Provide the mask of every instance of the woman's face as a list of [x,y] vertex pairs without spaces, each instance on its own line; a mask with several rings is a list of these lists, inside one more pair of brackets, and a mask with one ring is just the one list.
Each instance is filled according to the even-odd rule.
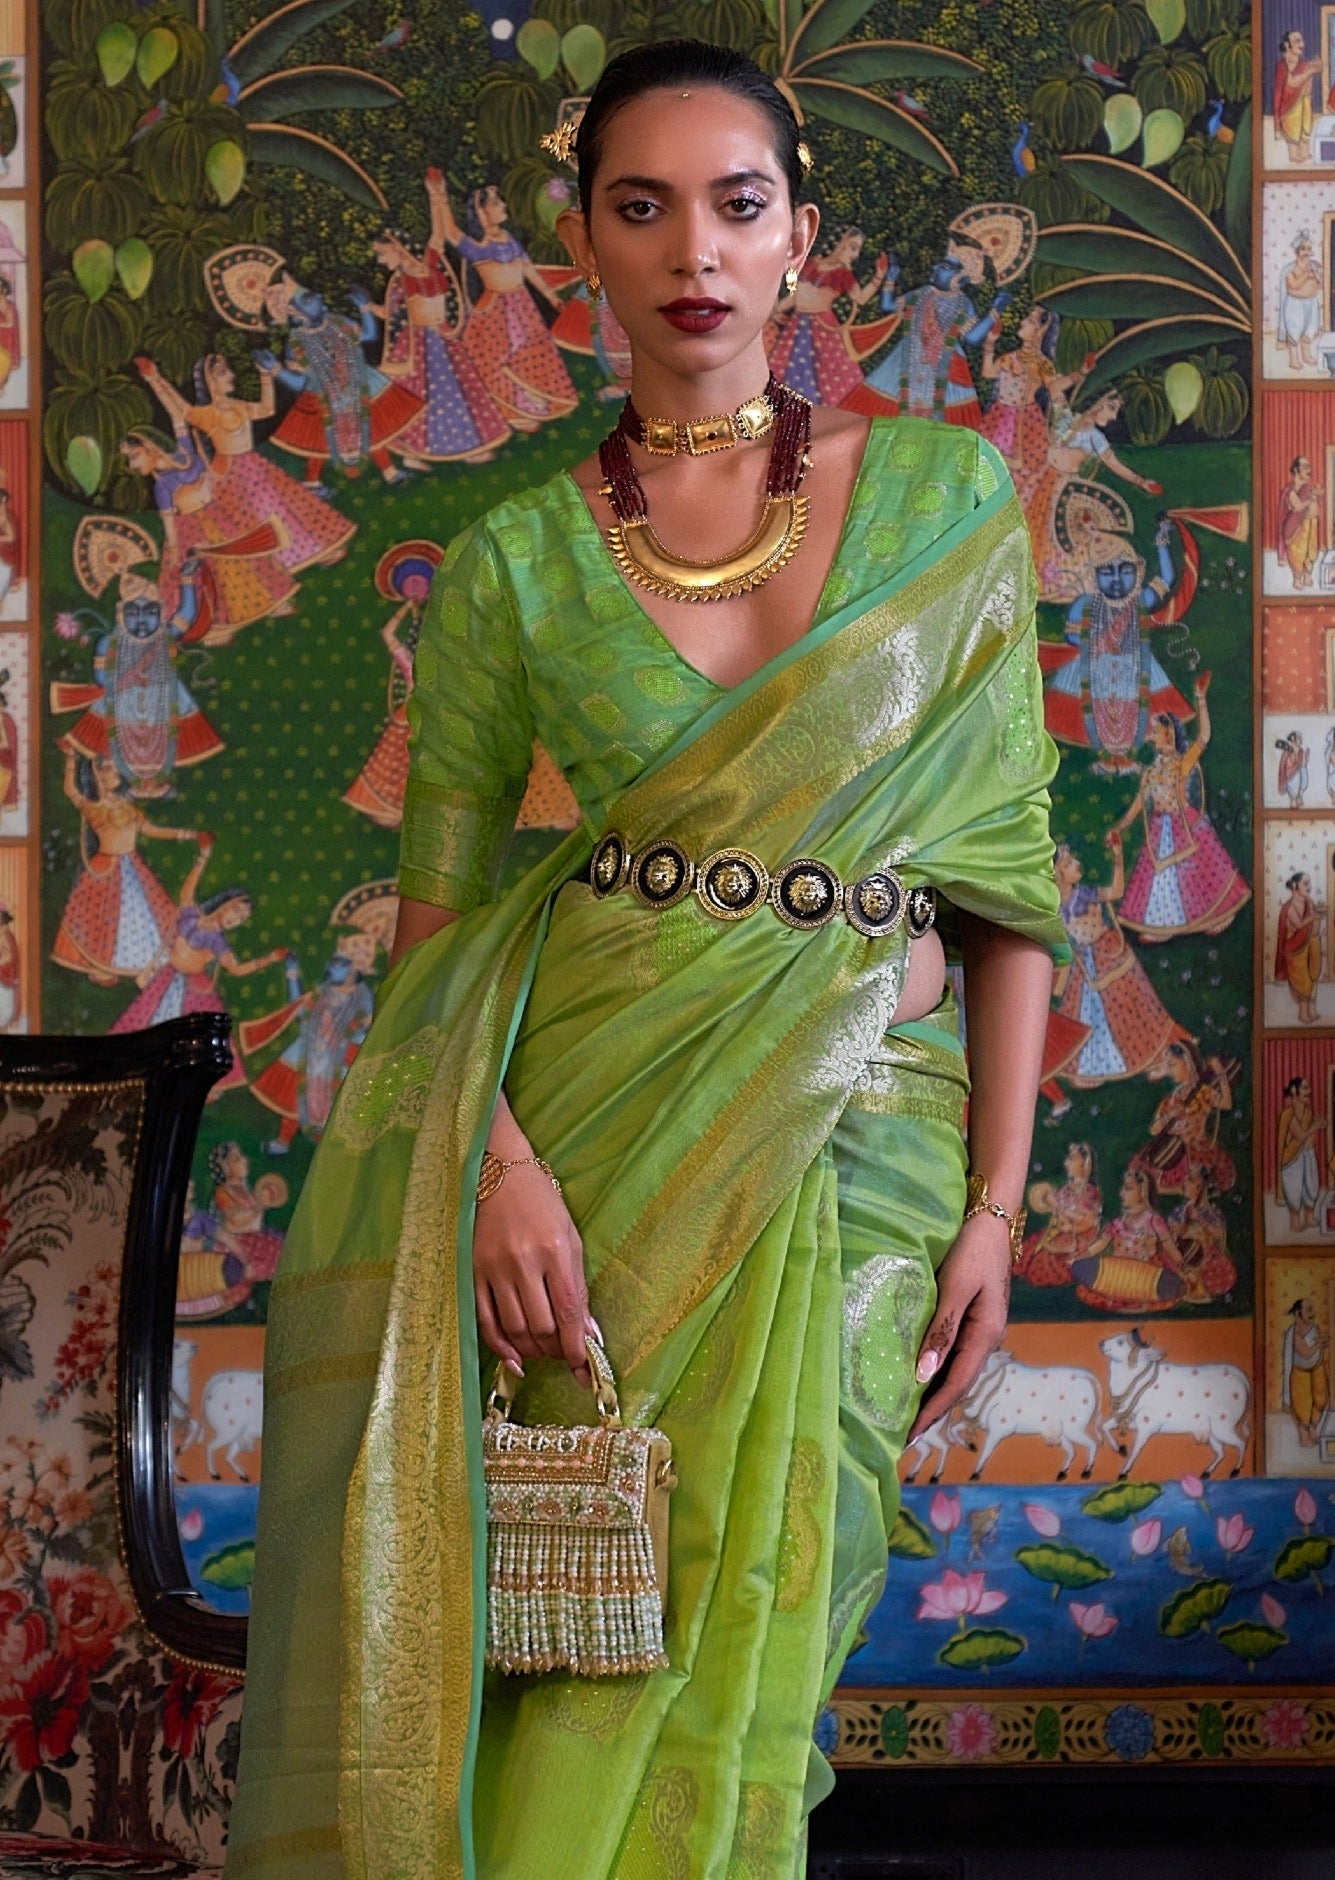
[[1141,1209],[1146,1205],[1146,1201],[1143,1178],[1131,1170],[1124,1175],[1119,1191],[1121,1203],[1124,1210],[1133,1211]]
[[1078,1145],[1072,1144],[1068,1150],[1064,1163],[1065,1173],[1073,1180],[1086,1180],[1089,1173],[1089,1160],[1084,1150]]
[[1021,339],[1035,345],[1040,342],[1046,329],[1046,312],[1040,305],[1034,305],[1025,315],[1019,325],[1018,331]]
[[153,466],[152,456],[147,445],[140,440],[127,438],[120,445],[121,453],[130,469],[141,475],[147,475],[151,473]]
[[656,90],[633,99],[607,122],[583,247],[573,212],[567,230],[577,261],[598,267],[611,305],[638,355],[675,374],[694,375],[724,368],[755,345],[781,291],[785,268],[802,263],[814,239],[819,216],[809,205],[795,216],[766,115],[759,107],[719,87],[701,86],[688,91]]
[[1170,753],[1176,749],[1176,743],[1173,727],[1161,717],[1152,721],[1151,732],[1151,740],[1155,749],[1162,753]]
[[398,241],[387,235],[382,235],[375,238],[372,243],[372,251],[375,259],[381,266],[392,269],[403,265],[406,253]]
[[99,796],[104,797],[113,794],[118,790],[120,782],[120,774],[115,761],[110,755],[104,754],[93,758],[93,770]]
[[1082,873],[1082,865],[1072,852],[1062,847],[1057,853],[1054,862],[1055,877],[1060,888],[1066,893],[1080,881]]
[[508,207],[501,195],[499,188],[494,185],[488,185],[480,191],[477,200],[478,212],[484,226],[501,226],[508,219]]
[[210,389],[225,395],[231,392],[235,385],[235,375],[228,361],[221,357],[216,357],[206,368],[206,379]]
[[851,229],[844,232],[835,246],[830,258],[844,265],[850,265],[861,254],[864,243],[864,236],[860,230]]
[[245,898],[236,898],[225,903],[220,911],[219,924],[222,929],[230,931],[242,926],[250,917],[253,910],[252,902]]

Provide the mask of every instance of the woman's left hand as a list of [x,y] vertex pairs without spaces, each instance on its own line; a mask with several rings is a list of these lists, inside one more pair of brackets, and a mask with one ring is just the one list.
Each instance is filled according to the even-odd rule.
[[1005,1222],[991,1213],[980,1213],[965,1223],[938,1271],[937,1308],[919,1350],[916,1376],[929,1385],[906,1441],[910,1443],[967,1396],[991,1353],[999,1347],[1007,1324],[1011,1269],[1009,1231]]

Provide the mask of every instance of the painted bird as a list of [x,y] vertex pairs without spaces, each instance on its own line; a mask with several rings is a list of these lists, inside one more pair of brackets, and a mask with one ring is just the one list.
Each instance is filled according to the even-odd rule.
[[1207,135],[1225,145],[1232,145],[1235,134],[1233,129],[1223,124],[1224,105],[1222,100],[1210,100],[1206,127]]
[[220,60],[220,70],[223,82],[214,88],[210,95],[210,102],[224,104],[232,108],[238,103],[243,87],[225,54]]
[[1127,89],[1126,85],[1114,70],[1087,53],[1082,55],[1081,64],[1088,73],[1110,88]]
[[929,112],[923,102],[905,91],[900,90],[891,94],[894,102],[904,111],[913,116],[925,120],[929,120]]
[[387,32],[378,44],[378,50],[400,50],[407,44],[411,34],[413,21],[405,18],[401,20]]
[[160,97],[156,104],[143,114],[137,122],[128,142],[133,143],[164,120],[169,110],[168,102],[164,97]]
[[1020,124],[1019,134],[1011,150],[1012,163],[1017,176],[1022,177],[1033,173],[1036,167],[1036,159],[1028,144],[1030,129],[1029,121],[1025,120]]

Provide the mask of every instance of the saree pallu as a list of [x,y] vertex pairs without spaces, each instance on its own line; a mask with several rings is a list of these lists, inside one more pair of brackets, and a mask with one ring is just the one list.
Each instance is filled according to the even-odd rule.
[[[964,1200],[963,1063],[948,1024],[892,1027],[908,963],[905,932],[868,940],[842,919],[801,934],[769,914],[716,923],[693,902],[652,912],[624,893],[598,902],[585,878],[597,831],[580,828],[498,902],[474,909],[404,957],[386,985],[375,1025],[344,1086],[291,1230],[270,1305],[264,1474],[242,1770],[227,1871],[297,1880],[534,1880],[705,1880],[798,1873],[805,1810],[831,1780],[810,1742],[814,1720],[884,1574],[898,1451],[917,1399],[911,1365],[933,1305],[933,1271],[956,1234]],[[873,595],[829,620],[712,707],[607,812],[633,848],[669,836],[697,858],[725,845],[751,849],[772,870],[800,854],[823,858],[848,881],[884,866],[1063,954],[1046,814],[1056,752],[1043,731],[1028,537],[1017,503],[999,491]],[[483,1677],[484,1537],[480,1451],[482,1383],[471,1274],[472,1194],[501,1081],[521,1126],[561,1176],[629,1422],[662,1424],[676,1447],[665,1671],[604,1681]],[[582,1421],[588,1406],[559,1365],[533,1364],[518,1407],[525,1421]]]

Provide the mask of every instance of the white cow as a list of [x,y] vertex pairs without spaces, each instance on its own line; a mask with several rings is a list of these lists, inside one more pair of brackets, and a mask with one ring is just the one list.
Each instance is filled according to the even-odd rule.
[[225,1448],[225,1458],[241,1481],[248,1482],[250,1478],[239,1464],[238,1456],[255,1448],[261,1439],[263,1414],[263,1374],[259,1371],[219,1371],[210,1377],[204,1389],[201,1407],[203,1421],[213,1432],[206,1448],[206,1467],[213,1480],[221,1479],[215,1465],[215,1455],[220,1447]]
[[[194,1418],[191,1406],[191,1366],[199,1347],[192,1341],[176,1338],[173,1344],[173,1360],[170,1399],[170,1418],[172,1433],[182,1432],[174,1445],[174,1456],[178,1458],[184,1450],[203,1439],[203,1426]],[[184,1479],[178,1467],[175,1472],[178,1479]]]
[[1017,1362],[1009,1351],[992,1352],[968,1394],[943,1423],[924,1433],[911,1447],[912,1473],[932,1454],[938,1459],[931,1480],[939,1480],[950,1446],[981,1446],[970,1479],[976,1481],[1001,1442],[1014,1435],[1037,1435],[1050,1446],[1061,1448],[1062,1465],[1055,1479],[1064,1481],[1073,1463],[1077,1446],[1084,1451],[1083,1479],[1090,1477],[1099,1448],[1096,1424],[1100,1401],[1098,1380],[1092,1372],[1073,1367],[1032,1367]]
[[1207,1479],[1223,1461],[1225,1446],[1237,1451],[1232,1476],[1241,1472],[1249,1434],[1250,1380],[1241,1368],[1227,1363],[1191,1364],[1167,1362],[1163,1350],[1146,1341],[1138,1328],[1101,1340],[1100,1349],[1108,1361],[1108,1388],[1112,1414],[1100,1425],[1105,1439],[1125,1460],[1118,1479],[1126,1478],[1150,1438],[1163,1434],[1187,1436],[1211,1449],[1211,1461],[1201,1474]]

